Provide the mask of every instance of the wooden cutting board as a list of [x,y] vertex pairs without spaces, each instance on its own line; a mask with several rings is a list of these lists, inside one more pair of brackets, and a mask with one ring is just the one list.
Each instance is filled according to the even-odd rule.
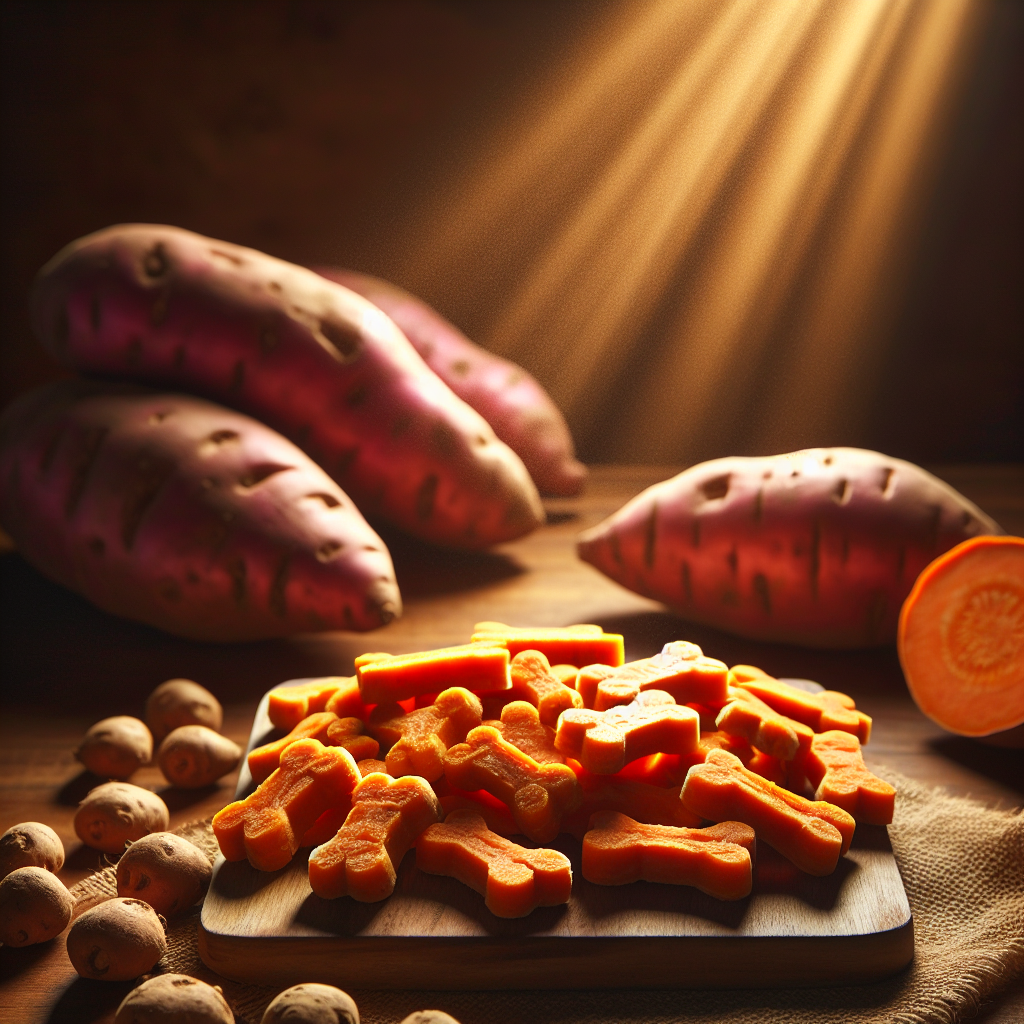
[[[306,874],[307,850],[300,851],[288,867],[271,874],[218,858],[200,921],[199,950],[205,964],[228,979],[278,986],[315,981],[355,988],[462,989],[663,987],[682,988],[821,986],[867,982],[892,974],[911,962],[914,942],[911,913],[885,828],[861,825],[834,875],[818,879],[795,872],[778,854],[760,843],[753,893],[743,901],[722,902],[689,887],[642,883],[611,887],[587,883],[580,872],[580,844],[567,835],[552,844],[571,858],[574,890],[567,906],[539,909],[520,921],[497,919],[484,908],[483,897],[457,881],[417,871],[414,851],[402,861],[395,893],[382,903],[363,904],[346,897],[329,902],[312,894]],[[270,726],[265,695],[254,720],[249,749],[281,735]],[[241,798],[254,788],[247,769],[243,767],[236,796]]]

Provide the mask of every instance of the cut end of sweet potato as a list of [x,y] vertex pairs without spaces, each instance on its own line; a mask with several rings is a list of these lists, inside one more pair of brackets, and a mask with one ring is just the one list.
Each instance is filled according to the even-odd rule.
[[1002,732],[1024,723],[1024,538],[1005,536],[982,536],[963,542],[932,562],[921,574],[902,608],[898,634],[899,655],[909,690],[923,713],[954,734],[980,737]]

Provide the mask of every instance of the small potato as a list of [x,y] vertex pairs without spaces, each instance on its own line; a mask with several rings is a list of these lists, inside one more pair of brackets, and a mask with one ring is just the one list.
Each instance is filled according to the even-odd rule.
[[151,970],[167,950],[164,927],[154,909],[142,900],[114,897],[84,912],[73,924],[67,936],[67,952],[72,964],[79,975],[86,978],[115,981],[131,980]]
[[115,716],[97,722],[87,732],[75,755],[85,768],[101,777],[125,780],[141,766],[151,761],[153,750],[153,738],[147,726],[139,719],[129,716]]
[[446,1013],[438,1010],[424,1010],[415,1012],[404,1018],[401,1024],[460,1024],[457,1020]]
[[117,1009],[113,1024],[234,1024],[234,1016],[219,987],[210,985],[189,976],[178,974],[164,974],[147,979],[128,994]]
[[11,827],[0,838],[0,878],[4,877],[17,868],[32,866],[43,868],[51,872],[58,872],[65,861],[65,853],[61,840],[55,831],[47,825],[37,822],[24,822]]
[[154,743],[159,745],[170,732],[181,726],[195,724],[205,726],[219,732],[223,721],[223,710],[216,698],[206,689],[193,681],[185,679],[171,679],[159,685],[148,697],[145,709],[145,719],[153,735]]
[[87,846],[111,854],[123,853],[125,843],[137,840],[153,832],[166,831],[169,824],[169,811],[163,800],[152,792],[126,782],[109,782],[93,788],[81,803],[73,821],[76,833]]
[[203,725],[186,725],[173,730],[161,743],[157,756],[158,765],[169,782],[182,788],[199,788],[212,783],[235,768],[242,754],[241,748],[231,740]]
[[268,1006],[261,1020],[261,1024],[359,1024],[359,1013],[355,1002],[347,993],[335,987],[323,984],[308,983],[294,986],[279,994]]
[[190,842],[170,832],[156,832],[142,838],[131,844],[118,862],[116,874],[118,896],[141,899],[150,904],[157,913],[168,917],[192,906],[206,893],[211,880],[212,866],[206,855]]
[[60,934],[70,921],[75,901],[69,891],[56,876],[41,866],[24,866],[11,871],[0,883],[0,940],[4,945],[19,947],[44,942]]

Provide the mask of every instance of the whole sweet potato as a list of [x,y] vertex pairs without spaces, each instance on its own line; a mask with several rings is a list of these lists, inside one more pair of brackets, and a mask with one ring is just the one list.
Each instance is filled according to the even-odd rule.
[[535,487],[519,458],[494,435],[493,429],[430,370],[392,321],[367,300],[311,271],[252,250],[162,225],[119,225],[80,239],[57,254],[39,273],[32,295],[33,328],[57,357],[83,371],[118,376],[199,393],[259,418],[297,443],[349,493],[365,515],[384,517],[404,529],[439,544],[476,548],[522,535],[539,524],[543,513]]
[[401,605],[389,553],[344,493],[295,446],[255,420],[190,396],[157,394],[126,385],[64,380],[22,397],[0,419],[0,523],[34,566],[106,610],[183,636],[216,641],[248,640],[318,629],[373,629],[398,615]]
[[806,450],[772,457],[725,458],[699,464],[644,491],[604,522],[580,535],[578,555],[625,587],[668,604],[683,617],[747,637],[825,648],[853,648],[893,643],[901,605],[921,570],[935,557],[970,536],[1002,532],[997,524],[953,488],[911,463],[866,450],[835,448]]
[[536,379],[521,367],[474,344],[461,331],[422,300],[391,283],[369,275],[331,267],[315,267],[319,274],[361,295],[385,312],[398,326],[430,368],[460,397],[485,418],[497,434],[522,460],[541,492],[573,496],[581,491],[587,476],[586,467],[575,458],[572,437],[560,411]]

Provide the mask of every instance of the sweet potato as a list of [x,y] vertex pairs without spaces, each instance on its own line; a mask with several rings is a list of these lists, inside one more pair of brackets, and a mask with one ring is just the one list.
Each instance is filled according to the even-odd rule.
[[253,415],[288,437],[311,455],[351,496],[366,515],[384,517],[401,528],[438,544],[475,548],[514,538],[538,526],[544,516],[536,489],[518,457],[496,437],[484,419],[460,399],[427,366],[392,321],[366,299],[307,270],[252,250],[161,225],[118,225],[80,239],[62,250],[41,270],[32,294],[32,321],[37,334],[56,356],[81,370],[164,385],[201,394]]
[[157,394],[127,385],[64,380],[24,396],[9,409],[0,423],[0,521],[28,560],[50,577],[78,591],[105,610],[188,637],[220,641],[243,641],[317,629],[371,629],[391,620],[401,607],[389,553],[344,493],[294,445],[252,419],[190,396]]
[[48,941],[60,933],[70,921],[74,905],[74,899],[66,887],[54,874],[39,866],[24,866],[13,870],[0,881],[0,944],[17,947]]
[[235,768],[243,754],[241,748],[230,739],[202,725],[184,725],[172,731],[161,743],[156,759],[165,777],[171,784],[181,788],[200,788],[211,784]]
[[145,980],[125,997],[117,1009],[113,1024],[234,1024],[235,1018],[219,986],[213,986],[189,976],[180,974],[160,974]]
[[170,916],[188,909],[206,894],[212,875],[212,864],[206,854],[182,837],[169,832],[155,832],[132,843],[118,861],[116,872],[117,891],[119,896],[137,898],[149,904],[159,915]]
[[980,537],[964,542],[936,559],[921,573],[903,607],[899,623],[898,654],[910,692],[922,711],[946,730],[963,735],[985,737],[1012,731],[1008,745],[1022,745],[1019,727],[1024,721],[1024,537]]
[[67,936],[67,954],[79,976],[97,980],[124,981],[136,978],[150,971],[167,951],[167,945],[164,927],[154,909],[142,900],[120,897],[115,897],[87,910],[77,918]]
[[575,458],[572,437],[560,411],[537,380],[523,368],[474,344],[453,324],[420,299],[397,286],[373,276],[333,267],[314,267],[319,274],[365,297],[393,320],[430,368],[461,398],[485,418],[500,439],[519,455],[541,492],[559,495],[576,495],[583,489],[588,470]]
[[59,871],[64,864],[65,854],[63,845],[57,833],[47,825],[37,822],[23,822],[10,827],[0,838],[0,879],[19,868],[27,866],[37,866],[54,873]]
[[120,715],[101,720],[90,727],[74,755],[83,766],[94,774],[104,778],[126,780],[141,766],[150,762],[153,751],[153,738],[147,726],[140,720],[130,716]]
[[697,465],[642,492],[606,521],[580,535],[578,555],[627,588],[669,604],[682,617],[751,638],[842,650],[893,643],[900,607],[921,570],[938,555],[970,536],[1003,532],[995,522],[955,490],[915,465],[874,452],[851,448],[810,449],[776,457],[719,459]]
[[166,831],[169,824],[169,810],[161,798],[150,791],[126,782],[107,782],[91,790],[80,804],[74,819],[75,832],[86,846],[117,856],[122,853],[126,843],[137,840],[153,832]]
[[168,679],[154,689],[147,699],[145,707],[145,720],[152,734],[154,744],[158,746],[169,733],[181,726],[188,725],[202,725],[219,732],[223,722],[223,709],[216,697],[202,686],[190,679]]

